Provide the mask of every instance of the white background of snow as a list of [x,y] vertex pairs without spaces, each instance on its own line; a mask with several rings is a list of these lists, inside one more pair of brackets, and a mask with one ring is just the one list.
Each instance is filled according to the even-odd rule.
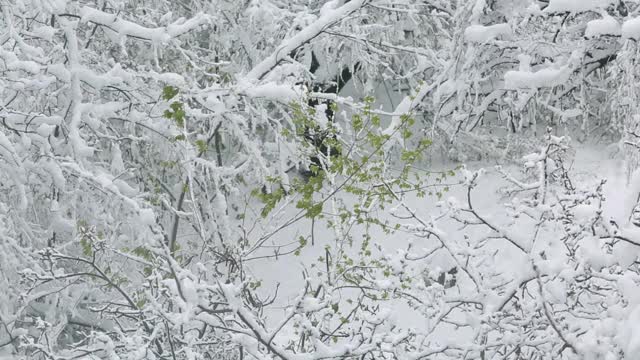
[[548,7],[544,10],[547,12],[577,12],[592,11],[604,8],[614,2],[614,0],[550,0]]
[[623,38],[633,39],[637,40],[640,39],[640,17],[636,18],[630,19],[624,22],[621,29],[621,34]]
[[[595,186],[603,176],[609,180],[604,188],[607,201],[604,207],[605,216],[615,220],[621,227],[628,222],[628,215],[635,204],[631,199],[640,192],[640,188],[628,188],[623,161],[619,159],[621,155],[611,151],[613,147],[602,144],[581,144],[574,141],[572,145],[577,147],[571,167],[574,181]],[[333,243],[334,233],[317,222],[314,227],[315,245],[308,244],[298,257],[290,257],[286,261],[262,260],[254,262],[249,269],[256,278],[262,280],[263,297],[273,296],[273,289],[279,284],[279,295],[275,304],[264,313],[268,320],[267,327],[276,325],[286,314],[287,310],[304,286],[303,270],[311,270],[307,265],[316,262],[319,256],[324,256],[324,245]],[[478,188],[483,190],[474,192],[474,205],[482,212],[495,215],[494,221],[505,222],[504,203],[496,191],[507,184],[497,172],[490,170],[479,182]],[[391,301],[386,304],[393,313],[397,322],[404,328],[425,329],[428,325],[428,320],[401,301]],[[376,90],[377,107],[390,112],[411,109],[412,99],[393,93],[389,97],[381,84]],[[514,269],[521,269],[524,259],[521,253],[501,243],[495,248],[500,250],[501,257],[496,268],[497,272],[513,274]],[[523,86],[535,85],[542,87],[555,81],[554,76],[561,76],[563,71],[568,72],[567,67],[548,68],[549,75],[535,79],[537,73],[531,70],[526,57],[522,57],[521,74],[535,78],[523,80]],[[404,234],[387,235],[373,233],[372,237],[382,244],[387,254],[392,254],[405,249],[410,239]],[[438,329],[438,338],[456,343],[464,342],[466,336],[473,337],[472,330],[456,329],[451,325],[444,325]],[[309,233],[311,222],[305,220],[279,234],[279,241],[267,245],[283,244]],[[419,214],[427,218],[436,208],[436,199],[432,197],[423,199],[408,199],[408,205],[417,210]],[[553,284],[545,288],[549,301],[558,301],[562,298],[560,284]],[[453,168],[461,164],[443,160],[433,160],[430,169],[435,171]],[[455,186],[444,196],[464,199],[464,189]],[[449,259],[441,258],[433,262],[434,266],[446,270],[453,265]],[[469,163],[467,167],[471,170],[482,168],[492,169],[492,165],[484,163]],[[342,96],[356,96],[357,91],[350,82],[344,90]],[[450,223],[443,231],[453,233],[459,232],[459,224]],[[519,165],[504,167],[514,174],[518,173]],[[283,331],[277,338],[283,340],[291,335]],[[594,244],[593,254],[601,254],[598,244]],[[611,259],[593,258],[593,262],[606,262]],[[342,298],[340,304],[341,309],[349,308]],[[415,248],[421,248],[419,239],[414,241]],[[434,158],[441,159],[438,153],[431,153]],[[393,127],[393,118],[390,124],[387,131]],[[354,238],[358,238],[359,234],[353,233]],[[386,279],[381,279],[384,286]],[[518,234],[523,235],[526,242],[526,234]],[[632,256],[637,252],[629,252]]]
[[472,25],[466,28],[464,35],[466,40],[471,42],[478,43],[484,43],[502,36],[507,36],[511,34],[511,27],[507,24],[495,24],[490,26],[478,25]]
[[605,16],[601,19],[598,19],[588,22],[585,32],[585,36],[589,38],[595,37],[603,35],[612,35],[616,36],[621,34],[621,26],[613,17],[609,16]]
[[[595,186],[603,177],[609,179],[604,189],[607,200],[604,207],[605,218],[612,219],[622,226],[627,223],[629,213],[635,202],[630,201],[640,189],[627,187],[623,161],[616,157],[609,146],[601,144],[585,145],[573,142],[577,149],[571,172],[576,183]],[[332,244],[333,233],[316,222],[315,227],[316,245],[307,245],[300,257],[294,257],[287,261],[275,261],[267,260],[254,263],[251,267],[254,276],[263,280],[263,288],[272,290],[279,282],[281,291],[277,304],[266,313],[271,325],[277,323],[284,315],[287,308],[298,294],[297,290],[304,286],[302,273],[305,268],[303,264],[313,263],[320,256],[324,255],[324,244]],[[483,214],[494,214],[492,220],[500,223],[506,221],[503,201],[497,193],[506,183],[499,174],[484,163],[470,163],[468,169],[488,168],[487,174],[480,180],[478,188],[483,190],[474,192],[474,204]],[[520,252],[503,243],[495,248],[500,250],[500,258],[496,271],[513,274],[514,269],[520,269],[523,261],[527,261]],[[403,327],[425,328],[427,324],[425,318],[402,303],[390,301],[388,304]],[[399,250],[404,250],[410,240],[403,234],[387,235],[374,233],[373,238],[382,244],[388,254],[392,254]],[[435,209],[436,198],[430,197],[422,199],[408,199],[408,205],[417,210],[419,214],[427,218]],[[311,223],[307,221],[288,229],[279,236],[283,244],[300,235],[308,233]],[[451,327],[448,331],[440,331],[437,336],[460,342],[465,331]],[[561,284],[553,284],[545,288],[550,301],[560,301],[562,297]],[[455,186],[444,196],[464,199],[465,189]],[[436,170],[449,169],[459,164],[442,161],[431,169]],[[459,231],[459,224],[452,224],[444,230],[453,234]],[[453,264],[445,260],[437,266],[448,270]],[[505,168],[515,174],[519,167],[514,165]],[[415,248],[421,248],[418,238],[414,242]],[[513,234],[520,237],[528,238],[528,234]],[[341,303],[341,307],[347,307],[347,303]],[[270,291],[262,295],[273,295]],[[357,232],[353,238],[359,238]],[[283,340],[287,334],[281,334]]]

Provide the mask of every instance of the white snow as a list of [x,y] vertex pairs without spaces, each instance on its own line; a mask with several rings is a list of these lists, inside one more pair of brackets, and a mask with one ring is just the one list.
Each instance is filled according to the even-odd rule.
[[314,312],[319,310],[325,307],[326,303],[316,298],[307,296],[301,300],[300,305],[301,310],[308,313],[309,312]]
[[144,208],[139,210],[138,218],[139,216],[140,225],[145,225],[150,226],[155,225],[155,214],[153,210],[149,208]]
[[41,69],[40,65],[33,61],[27,60],[20,60],[14,52],[7,51],[0,47],[0,57],[4,62],[4,64],[8,70],[12,70],[16,71],[19,70],[34,74],[39,73]]
[[567,289],[565,283],[559,279],[557,279],[548,282],[545,286],[545,289],[547,293],[548,299],[552,302],[558,304],[562,304],[566,302],[567,296]]
[[183,76],[175,73],[162,73],[150,72],[151,77],[158,81],[162,82],[166,84],[178,87],[183,86],[186,82]]
[[509,24],[504,23],[502,24],[497,24],[488,26],[478,25],[472,25],[466,28],[464,35],[466,40],[471,42],[478,43],[485,43],[500,37],[506,37],[511,35],[511,29]]
[[561,85],[567,82],[572,72],[571,68],[568,66],[554,67],[550,66],[537,71],[509,71],[504,74],[505,89],[515,90],[516,89],[528,89],[549,88]]
[[48,41],[51,41],[55,35],[58,31],[58,30],[52,27],[48,26],[39,26],[31,31],[31,34],[36,37],[40,37]]
[[40,135],[44,137],[48,137],[53,131],[55,128],[55,126],[53,125],[47,125],[49,124],[41,123],[36,130],[36,132]]
[[115,14],[108,13],[86,6],[85,6],[80,9],[79,13],[83,22],[91,22],[105,25],[117,32],[121,36],[132,36],[145,39],[149,39],[156,42],[162,43],[167,42],[170,38],[169,34],[167,34],[164,28],[147,28],[135,23],[121,19]]
[[79,11],[82,22],[91,22],[104,25],[116,32],[119,36],[123,37],[128,36],[150,40],[156,43],[167,43],[170,39],[185,33],[203,24],[208,21],[208,17],[201,13],[196,14],[192,19],[187,20],[181,19],[165,27],[151,28],[142,26],[136,23],[122,19],[115,14],[104,12],[84,5]]
[[186,19],[179,19],[171,24],[167,25],[166,30],[170,37],[176,37],[186,33],[204,24],[208,21],[210,17],[199,11],[193,18],[185,20]]
[[601,19],[592,20],[588,22],[585,32],[585,37],[590,38],[596,37],[604,35],[608,35],[617,36],[621,34],[621,27],[617,20],[610,16],[605,16]]
[[367,2],[364,0],[353,0],[335,9],[328,5],[324,5],[322,15],[314,22],[300,31],[292,38],[284,40],[278,48],[270,55],[253,68],[246,76],[247,79],[260,79],[273,68],[278,65],[283,58],[288,57],[291,52],[296,49],[328,28],[332,24],[362,7]]
[[622,38],[629,39],[640,40],[640,17],[631,19],[627,20],[622,24],[621,32]]
[[79,66],[74,69],[80,78],[81,81],[88,84],[96,89],[101,89],[107,86],[118,86],[122,84],[125,80],[122,73],[122,70],[118,64],[112,70],[104,74],[98,74],[93,71],[81,66]]
[[637,325],[640,321],[640,306],[636,304],[635,306],[631,306],[633,310],[628,314],[628,316],[622,323],[619,330],[620,330],[615,338],[623,350],[625,354],[636,354],[640,353],[640,330]]
[[83,93],[81,87],[81,73],[83,73],[83,69],[80,64],[80,55],[78,47],[78,42],[76,34],[76,22],[67,22],[64,23],[64,32],[67,37],[69,60],[67,69],[71,75],[71,88],[72,104],[70,110],[70,114],[71,120],[69,126],[69,133],[70,141],[75,155],[79,160],[93,154],[94,149],[88,146],[86,142],[81,136],[79,128],[82,122],[82,109]]
[[50,175],[55,185],[58,189],[64,190],[65,188],[66,180],[63,173],[61,168],[55,162],[50,160],[42,161],[40,163],[44,170],[46,170]]
[[487,4],[486,5],[486,0],[475,0],[475,3],[471,11],[470,21],[474,22],[478,21],[482,14]]
[[116,174],[118,174],[124,171],[124,164],[122,158],[122,154],[120,148],[118,144],[114,144],[112,147],[111,152],[111,158],[112,156],[111,165],[111,170]]
[[[598,36],[640,39],[640,21],[633,12],[626,21],[607,15],[603,7],[613,1],[577,0],[500,0],[441,1],[442,9],[428,9],[427,24],[420,24],[423,6],[410,1],[392,9],[366,0],[325,0],[316,5],[261,2],[228,2],[212,16],[231,15],[202,32],[180,36],[210,20],[207,14],[175,19],[184,11],[167,1],[160,12],[144,12],[121,0],[99,10],[65,0],[23,0],[33,5],[33,16],[18,7],[2,7],[6,31],[0,34],[0,249],[0,267],[0,283],[10,298],[0,297],[0,317],[11,324],[21,317],[11,299],[26,289],[6,287],[5,268],[17,268],[11,242],[18,239],[26,254],[48,245],[46,237],[56,232],[55,251],[76,256],[79,219],[101,233],[95,264],[131,280],[121,285],[137,304],[136,319],[168,319],[168,325],[147,329],[122,318],[131,333],[122,338],[96,328],[81,346],[103,348],[97,355],[151,358],[157,340],[166,356],[167,339],[179,339],[178,356],[196,360],[218,335],[241,345],[247,358],[303,360],[375,356],[403,359],[478,357],[483,349],[491,359],[517,348],[561,349],[562,342],[549,324],[555,319],[582,355],[611,360],[600,353],[624,349],[629,355],[639,351],[640,282],[633,268],[640,255],[640,229],[628,221],[640,191],[640,171],[628,179],[600,146],[572,144],[565,163],[575,194],[562,175],[556,152],[550,159],[545,151],[565,146],[567,139],[550,136],[551,145],[542,140],[546,125],[559,137],[583,125],[585,143],[610,127],[608,116],[637,124],[634,112],[614,102],[634,103],[632,67],[636,45]],[[382,164],[365,164],[352,175],[351,161],[340,175],[329,172],[312,199],[326,201],[323,217],[311,220],[300,214],[296,167],[304,165],[311,150],[292,137],[291,101],[304,105],[309,98],[330,99],[339,105],[340,140],[367,142],[367,132],[392,136]],[[52,325],[31,330],[19,342],[57,352],[58,344],[27,343],[57,333],[76,308],[128,300],[114,287],[108,291],[65,270],[94,271],[89,263],[63,260],[69,267],[47,271],[25,262],[28,276],[75,276],[44,284],[43,319]],[[409,175],[455,170],[445,181],[450,189],[444,194],[418,196],[412,188],[388,197],[384,182],[402,168],[394,156],[414,144],[397,134],[404,114],[416,118],[414,133],[438,141]],[[265,175],[274,175],[272,190],[281,182],[287,194],[266,218],[259,214],[263,204],[246,193],[261,186]],[[340,94],[309,93],[309,82],[323,83],[356,60],[363,66]],[[188,121],[180,129],[162,114],[169,104],[158,97],[165,85],[178,86]],[[517,166],[495,159],[503,167],[494,171],[492,155],[466,165],[441,160],[452,147],[471,158],[478,149],[504,151],[503,159],[520,159]],[[145,243],[157,256],[174,228],[180,258],[166,253],[154,260],[117,255]],[[377,99],[370,112],[381,116],[382,127],[369,117],[365,131],[349,129],[349,115],[365,108],[364,95]],[[577,280],[589,287],[603,282],[603,296],[584,294],[574,316],[565,312]],[[359,172],[378,168],[386,172],[380,178],[373,172],[364,190],[386,195],[361,199],[348,183],[364,181]],[[614,53],[620,60],[593,74],[579,71],[589,62]],[[370,146],[344,146],[345,157],[369,160]],[[350,216],[361,212],[389,222],[383,229]],[[39,9],[54,1],[69,13],[55,15]],[[316,121],[322,126],[329,125],[325,104],[317,106]],[[211,150],[194,159],[199,139],[209,141]],[[317,73],[309,74],[311,50],[322,64]],[[220,263],[219,250],[231,254],[234,261]],[[535,316],[543,303],[552,315]],[[521,122],[517,131],[504,125],[515,119]],[[611,180],[595,193],[600,176]],[[0,328],[0,345],[12,330]],[[562,24],[563,16],[588,11]],[[439,189],[430,176],[424,189]],[[74,292],[91,292],[89,300],[75,296]],[[523,157],[531,145],[539,151]],[[367,311],[348,312],[362,304]],[[462,14],[461,22],[446,20]]]
[[548,13],[573,12],[579,12],[594,11],[605,8],[611,4],[615,2],[615,0],[550,0],[548,5],[544,11]]
[[288,103],[301,98],[301,89],[297,89],[293,86],[271,82],[258,85],[247,83],[241,83],[239,87],[238,92],[243,94],[252,98],[262,98],[281,102]]
[[[441,84],[437,83],[432,83],[434,84],[426,85],[426,84],[422,86],[415,96],[408,96],[404,97],[400,103],[396,108],[391,119],[391,122],[387,128],[383,130],[383,134],[391,136],[395,133],[398,127],[401,123],[401,115],[410,115],[414,108],[434,89]],[[398,138],[396,135],[396,139]]]

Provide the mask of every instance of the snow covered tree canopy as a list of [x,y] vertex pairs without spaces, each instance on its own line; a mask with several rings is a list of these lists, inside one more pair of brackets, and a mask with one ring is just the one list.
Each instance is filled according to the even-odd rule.
[[[640,351],[639,196],[640,124],[640,2],[628,0],[172,0],[0,0],[0,359],[247,359],[315,360],[336,359],[634,359]],[[610,145],[626,169],[605,182],[605,165],[589,170],[578,168],[583,155],[575,148],[599,142]]]

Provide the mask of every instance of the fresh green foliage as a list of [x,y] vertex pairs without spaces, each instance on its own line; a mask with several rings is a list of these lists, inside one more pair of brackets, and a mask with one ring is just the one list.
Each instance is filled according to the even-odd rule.
[[171,86],[165,86],[162,91],[162,98],[167,101],[173,99],[179,92],[178,88]]
[[[374,226],[386,233],[396,232],[401,225],[380,218],[376,210],[383,210],[405,194],[411,193],[420,198],[429,195],[441,196],[447,189],[443,183],[447,176],[454,175],[453,171],[445,173],[430,173],[419,170],[428,149],[432,143],[430,139],[419,137],[415,132],[415,119],[409,114],[401,115],[399,125],[393,134],[383,133],[381,129],[382,118],[373,110],[374,98],[366,97],[361,111],[352,115],[346,131],[338,131],[338,126],[331,122],[321,125],[316,119],[315,109],[292,103],[292,118],[295,129],[283,129],[282,135],[299,143],[303,159],[318,158],[319,162],[309,164],[310,176],[303,178],[294,178],[287,186],[277,177],[268,178],[268,187],[274,191],[254,190],[253,194],[263,205],[261,212],[262,217],[268,217],[279,203],[289,198],[307,219],[322,219],[331,227],[338,228],[359,225],[364,227],[364,234],[360,244],[359,261],[347,256],[340,257],[336,264],[340,273],[354,283],[359,283],[362,277],[348,269],[366,265],[375,267],[382,266],[374,263],[368,264],[366,259],[372,255],[370,229]],[[391,165],[388,160],[394,150],[399,152],[399,161]],[[301,237],[295,256],[308,244],[306,238]],[[333,211],[338,211],[330,216],[324,212],[328,202],[332,202]],[[329,259],[320,257],[317,267]],[[345,240],[352,244],[351,236],[345,233]],[[351,198],[349,202],[339,200],[345,196]],[[382,272],[390,275],[389,268]],[[317,141],[318,137],[322,139],[321,145]],[[381,294],[381,299],[390,296]]]
[[265,192],[260,189],[255,189],[252,191],[252,195],[258,198],[264,205],[264,206],[261,212],[262,217],[265,217],[274,209],[278,202],[284,198],[285,194],[283,188],[278,188],[274,191],[269,193]]
[[179,102],[174,102],[170,105],[170,109],[166,110],[163,114],[165,118],[169,119],[173,119],[179,127],[184,127],[185,112],[183,103]]
[[208,148],[207,142],[205,140],[199,139],[194,142],[199,153],[201,153],[201,154],[206,152]]

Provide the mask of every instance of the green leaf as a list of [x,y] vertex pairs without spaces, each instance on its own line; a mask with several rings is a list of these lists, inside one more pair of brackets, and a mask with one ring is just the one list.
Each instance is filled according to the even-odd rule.
[[207,150],[208,146],[205,140],[199,139],[195,141],[195,143],[199,153],[205,153]]
[[167,101],[172,99],[177,95],[179,91],[178,88],[171,86],[168,85],[164,87],[162,93],[162,98]]
[[142,258],[147,261],[151,261],[152,259],[152,254],[150,250],[144,247],[140,246],[133,249],[132,253]]
[[82,252],[85,256],[89,257],[92,256],[93,252],[92,246],[91,242],[90,237],[86,236],[83,235],[80,239],[80,244],[82,248]]
[[163,116],[168,119],[172,119],[176,122],[178,126],[183,127],[184,123],[185,116],[186,114],[182,102],[173,102],[170,106],[170,110],[164,110]]
[[147,302],[147,300],[146,298],[143,298],[139,299],[136,303],[137,308],[141,309]]
[[321,214],[323,209],[323,203],[320,202],[313,205],[309,206],[305,215],[308,218],[315,218]]
[[361,116],[357,114],[354,114],[352,118],[352,126],[354,131],[356,132],[360,131],[363,127],[363,121]]

